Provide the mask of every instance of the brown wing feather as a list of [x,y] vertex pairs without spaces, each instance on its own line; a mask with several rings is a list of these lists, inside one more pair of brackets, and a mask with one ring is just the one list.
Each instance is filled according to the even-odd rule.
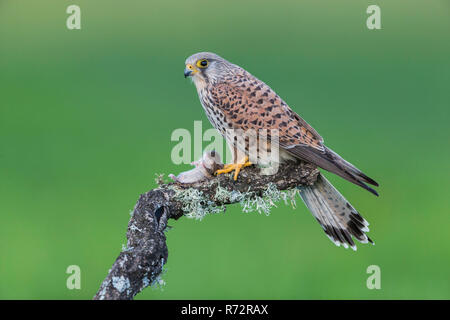
[[246,130],[251,129],[276,129],[280,130],[280,142],[286,145],[295,144],[306,145],[318,150],[324,150],[322,137],[307,123],[297,114],[291,110],[287,104],[267,85],[247,72],[241,69],[241,73],[236,75],[225,83],[220,83],[211,87],[212,95],[219,104],[220,109],[233,124],[235,128]]
[[244,130],[279,129],[279,146],[295,157],[314,164],[338,175],[349,181],[362,187],[378,196],[376,191],[369,187],[365,183],[372,184],[378,186],[376,182],[323,144],[323,138],[305,121],[297,114],[267,85],[243,69],[239,69],[232,77],[228,78],[226,83],[220,83],[210,87],[212,102],[217,105],[224,114],[228,121],[232,123],[234,128]]

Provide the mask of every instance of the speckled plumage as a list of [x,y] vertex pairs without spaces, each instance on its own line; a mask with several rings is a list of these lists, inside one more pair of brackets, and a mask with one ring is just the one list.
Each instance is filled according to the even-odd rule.
[[[236,132],[244,132],[277,129],[278,133],[278,139],[272,139],[269,133],[267,137],[267,152],[275,140],[279,148],[280,160],[295,158],[312,163],[324,169],[332,172],[360,186],[377,195],[376,191],[365,184],[379,185],[366,175],[324,145],[324,140],[315,130],[296,113],[266,84],[242,68],[229,62],[214,53],[201,52],[190,56],[186,61],[185,75],[191,76],[196,86],[200,100],[208,118],[213,125],[225,138],[233,150],[237,149],[246,154],[249,152],[249,139],[239,144],[234,136],[230,136],[228,129],[232,129]],[[336,238],[341,242],[353,245],[348,241]],[[258,162],[268,162],[258,156]]]

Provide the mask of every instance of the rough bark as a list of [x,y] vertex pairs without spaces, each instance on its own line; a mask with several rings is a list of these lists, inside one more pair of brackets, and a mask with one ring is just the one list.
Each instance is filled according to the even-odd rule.
[[145,288],[157,280],[168,258],[168,249],[166,243],[165,231],[169,219],[177,220],[185,214],[184,209],[186,204],[176,195],[184,190],[195,189],[201,193],[206,206],[214,205],[219,207],[236,202],[240,199],[220,199],[216,197],[218,187],[231,192],[249,193],[249,187],[253,196],[262,196],[268,185],[273,184],[279,190],[292,189],[301,185],[309,185],[315,182],[318,172],[315,166],[305,163],[288,163],[281,165],[277,173],[272,175],[266,175],[260,174],[260,169],[253,167],[246,168],[240,173],[237,181],[233,180],[231,174],[220,175],[210,180],[189,184],[168,183],[141,195],[135,207],[128,225],[127,236],[127,248],[124,248],[117,258],[94,298],[96,300],[111,300],[124,299],[129,300]]

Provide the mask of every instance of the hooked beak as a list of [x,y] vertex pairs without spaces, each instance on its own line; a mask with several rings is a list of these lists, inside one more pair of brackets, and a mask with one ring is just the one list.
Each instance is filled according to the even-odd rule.
[[184,76],[185,78],[189,77],[192,73],[192,71],[185,68],[184,72]]
[[196,68],[190,64],[187,64],[184,70],[184,77],[186,78],[190,76],[192,76],[199,71]]

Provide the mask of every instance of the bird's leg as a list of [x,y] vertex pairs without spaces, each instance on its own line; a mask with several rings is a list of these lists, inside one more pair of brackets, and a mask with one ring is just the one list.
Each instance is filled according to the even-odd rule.
[[249,160],[248,156],[244,156],[246,157],[241,161],[237,162],[238,163],[228,164],[224,165],[224,168],[216,171],[215,174],[217,175],[225,173],[228,173],[234,170],[235,172],[234,176],[234,180],[236,181],[239,173],[242,168],[252,165],[252,164]]

